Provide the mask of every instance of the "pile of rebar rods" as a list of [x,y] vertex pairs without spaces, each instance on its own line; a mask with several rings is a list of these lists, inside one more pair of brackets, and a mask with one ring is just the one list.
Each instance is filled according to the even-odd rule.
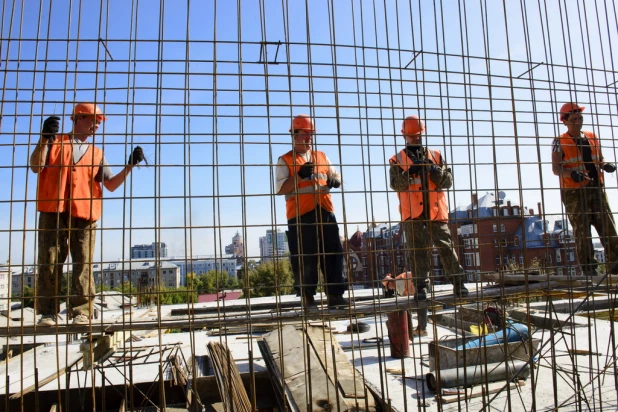
[[234,412],[252,411],[252,407],[241,378],[231,353],[225,345],[217,342],[210,342],[207,346],[213,367],[217,383],[225,411]]

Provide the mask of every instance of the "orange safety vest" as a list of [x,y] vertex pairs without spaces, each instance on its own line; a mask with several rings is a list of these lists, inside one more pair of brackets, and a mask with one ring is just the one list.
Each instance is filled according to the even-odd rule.
[[93,221],[97,221],[101,217],[102,201],[102,191],[101,184],[94,179],[101,165],[103,157],[102,151],[91,144],[86,152],[77,164],[73,164],[72,149],[72,144],[69,136],[64,135],[56,140],[50,145],[48,163],[39,173],[37,200],[37,210],[41,212],[65,212],[69,206],[71,216]]
[[[564,133],[559,137],[563,155],[562,166],[567,171],[566,175],[560,179],[561,188],[581,188],[591,183],[588,179],[581,182],[575,182],[569,175],[574,171],[580,171],[588,174],[581,151],[578,147],[575,141],[568,133]],[[601,152],[599,143],[594,133],[587,131],[583,131],[589,142],[591,150],[591,154],[592,160],[596,166],[600,183],[603,184],[604,180],[601,164]]]
[[390,274],[386,276],[382,283],[385,288],[388,288],[388,282],[395,282],[395,289],[400,296],[412,296],[415,292],[415,287],[412,272],[404,272],[393,279]]
[[[330,166],[324,153],[319,151],[311,151],[311,159],[314,164],[314,173],[312,177],[303,179],[297,178],[295,190],[291,193],[285,195],[286,203],[286,215],[288,220],[302,215],[315,209],[317,203],[326,211],[333,212],[334,208],[331,197],[329,188],[327,184],[329,166]],[[281,157],[288,166],[290,176],[296,175],[301,167],[306,161],[302,155],[297,153],[295,157],[292,150]]]
[[[410,185],[407,191],[397,192],[400,203],[399,209],[402,221],[416,218],[423,213],[423,197],[421,180],[421,176],[413,176],[410,181]],[[428,184],[429,198],[429,217],[431,220],[444,221],[448,220],[448,208],[445,193],[434,184],[429,177],[429,173],[426,171]],[[390,163],[401,167],[403,171],[407,171],[414,163],[408,156],[404,149],[390,159]],[[439,150],[426,149],[427,158],[432,161],[437,165],[440,165],[441,157]]]

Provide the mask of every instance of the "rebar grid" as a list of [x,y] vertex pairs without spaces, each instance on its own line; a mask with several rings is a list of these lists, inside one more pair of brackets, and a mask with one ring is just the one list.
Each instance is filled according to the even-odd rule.
[[[259,374],[276,366],[285,371],[287,361],[264,359],[259,347],[265,332],[292,324],[301,329],[320,324],[331,347],[341,345],[359,377],[393,410],[615,410],[618,391],[615,321],[616,278],[607,274],[618,257],[618,250],[604,250],[606,263],[596,270],[577,261],[575,240],[552,166],[554,138],[566,132],[558,114],[563,102],[585,105],[584,128],[597,135],[607,164],[617,159],[614,131],[618,107],[613,56],[618,20],[615,1],[375,1],[145,2],[24,1],[4,0],[0,10],[0,69],[2,73],[0,168],[0,246],[7,254],[6,270],[0,274],[0,338],[5,348],[0,381],[3,410],[49,410],[51,401],[68,410],[121,408],[110,393],[120,394],[127,409],[142,410],[147,404],[164,410],[180,396],[171,390],[171,354],[182,357],[189,383],[179,385],[189,410],[199,410],[207,401],[199,365],[211,340],[226,344],[237,363],[254,410],[264,403]],[[31,173],[29,159],[41,135],[41,123],[50,116],[60,116],[60,133],[69,133],[74,104],[94,101],[108,118],[89,140],[102,150],[115,175],[138,144],[148,160],[135,167],[115,193],[104,189],[103,214],[97,225],[93,264],[96,312],[86,325],[72,325],[68,302],[76,296],[69,280],[52,297],[63,302],[55,327],[38,327],[39,314],[26,309],[42,296],[35,277],[41,268],[38,252],[37,174]],[[307,113],[317,125],[311,149],[323,151],[341,175],[342,187],[331,192],[342,243],[349,304],[335,310],[327,307],[328,281],[321,275],[316,297],[325,300],[315,311],[304,310],[294,290],[289,252],[272,252],[288,227],[284,196],[277,194],[276,170],[279,157],[291,149],[290,124],[299,113]],[[414,249],[404,237],[397,195],[389,180],[390,159],[406,145],[399,126],[408,115],[418,115],[427,125],[422,144],[439,150],[453,172],[454,184],[446,193],[453,246],[466,273],[469,298],[454,298],[438,250],[429,248],[431,284],[426,302],[411,296],[385,297],[381,282],[387,274],[415,272]],[[468,392],[457,390],[458,402],[447,403],[427,387],[425,376],[430,370],[430,346],[471,335],[459,309],[488,307],[525,312],[520,320],[541,343],[525,340],[525,359],[532,372],[525,386],[514,388],[505,379],[497,390],[487,377],[489,361],[477,365],[465,349],[456,351],[483,376],[484,396],[466,399]],[[422,308],[430,308],[428,338],[412,340],[409,358],[393,360],[386,318],[393,313],[409,311],[409,317]],[[305,335],[295,367],[306,369],[305,398],[324,397],[332,409],[339,409],[340,392],[312,387],[311,341]],[[603,189],[611,206],[618,200],[615,174],[606,173]],[[131,246],[152,243],[157,250],[151,258],[132,257]],[[365,321],[371,331],[343,333],[348,324]],[[99,355],[90,371],[77,371],[90,353]],[[147,360],[113,356],[148,349]],[[226,247],[235,234],[242,239],[231,257]],[[102,354],[98,345],[110,337],[119,341]],[[542,314],[551,327],[538,327],[534,315]],[[599,238],[593,230],[591,241],[609,244],[617,238]],[[594,316],[599,308],[608,310],[608,321]],[[69,257],[64,272],[70,278],[74,258]],[[327,225],[317,221],[316,233],[324,236]],[[220,393],[225,406],[237,395]],[[210,295],[211,303],[198,303],[198,295]],[[337,386],[339,363],[322,365],[335,370]],[[454,318],[450,327],[441,322],[446,315]],[[505,360],[510,348],[499,344]],[[165,242],[170,256],[157,249]],[[300,252],[301,265],[311,257]],[[279,350],[287,346],[280,333]],[[331,254],[319,255],[320,265]]]

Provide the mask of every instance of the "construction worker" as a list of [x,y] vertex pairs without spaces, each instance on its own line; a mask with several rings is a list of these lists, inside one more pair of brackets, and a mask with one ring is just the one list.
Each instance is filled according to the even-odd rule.
[[348,305],[348,300],[342,297],[347,288],[347,283],[343,273],[343,252],[330,191],[341,187],[341,176],[324,153],[311,148],[315,129],[313,120],[307,115],[302,114],[293,118],[291,132],[293,143],[292,150],[279,157],[276,168],[276,189],[278,195],[285,195],[288,226],[287,236],[291,257],[291,263],[295,281],[295,288],[306,309],[316,308],[317,304],[314,297],[318,281],[318,265],[326,279],[326,290],[329,308]]
[[73,323],[84,324],[89,322],[92,314],[95,289],[92,268],[96,235],[95,230],[101,214],[103,194],[101,184],[108,190],[112,192],[122,185],[134,166],[144,159],[143,151],[138,145],[129,157],[128,163],[119,174],[114,176],[101,150],[88,141],[88,137],[94,136],[102,121],[107,120],[98,106],[90,103],[79,103],[74,106],[72,117],[72,132],[60,135],[60,118],[56,116],[49,117],[44,121],[40,138],[30,157],[30,169],[38,175],[37,206],[39,213],[38,242],[38,270],[35,295],[36,310],[41,316],[38,326],[52,326],[56,324],[59,310],[60,284],[63,274],[63,267],[70,251],[73,262],[72,278],[69,285],[70,289],[68,307]]
[[[431,248],[433,244],[440,255],[447,278],[453,284],[455,297],[464,297],[468,295],[468,291],[464,284],[464,271],[453,249],[451,235],[447,224],[448,216],[448,206],[444,191],[452,186],[452,173],[440,151],[422,147],[422,138],[425,128],[423,121],[416,116],[407,116],[403,122],[401,131],[406,144],[405,148],[391,158],[389,171],[390,187],[397,192],[400,204],[400,212],[407,250],[409,251],[415,277],[416,299],[420,301],[427,298],[428,279],[431,268]],[[427,309],[418,309],[418,327],[412,332],[416,336],[427,336]]]
[[604,162],[598,137],[591,131],[582,131],[584,106],[570,102],[562,105],[559,115],[562,122],[567,128],[567,132],[554,139],[552,154],[552,171],[560,179],[561,197],[568,217],[573,227],[578,259],[584,274],[592,276],[597,274],[596,270],[599,262],[595,259],[591,230],[591,225],[595,227],[606,253],[609,273],[618,274],[618,240],[614,219],[604,189],[604,172],[613,173],[617,170],[614,164]]

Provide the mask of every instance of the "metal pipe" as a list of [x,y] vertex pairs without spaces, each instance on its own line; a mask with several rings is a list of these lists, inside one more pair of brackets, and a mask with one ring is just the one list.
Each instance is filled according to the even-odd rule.
[[465,387],[479,384],[510,380],[517,378],[527,378],[530,374],[529,362],[524,361],[519,361],[495,363],[484,365],[479,365],[469,366],[465,368],[457,368],[431,372],[426,375],[426,382],[430,390],[437,392],[441,389],[463,386]]

